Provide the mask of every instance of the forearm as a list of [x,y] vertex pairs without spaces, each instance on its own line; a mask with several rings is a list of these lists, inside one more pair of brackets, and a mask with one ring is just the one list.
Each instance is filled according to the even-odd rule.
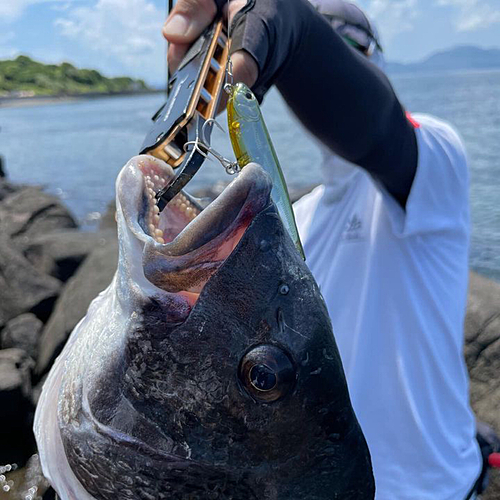
[[410,190],[417,164],[417,149],[415,133],[386,76],[362,54],[348,46],[323,18],[304,0],[276,0],[272,2],[261,2],[257,1],[254,6],[245,16],[245,25],[235,29],[237,47],[246,50],[256,59],[260,72],[254,91],[261,96],[274,83],[303,124],[317,137],[339,155],[364,168],[381,181],[392,195],[404,206]]

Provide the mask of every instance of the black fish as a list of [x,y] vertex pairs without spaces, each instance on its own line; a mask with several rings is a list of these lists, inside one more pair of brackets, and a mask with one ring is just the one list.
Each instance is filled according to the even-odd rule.
[[174,174],[163,162],[147,157],[136,157],[124,168],[117,181],[117,212],[120,246],[118,271],[110,287],[93,302],[50,373],[37,410],[35,429],[44,471],[62,499],[277,500],[373,499],[374,482],[368,448],[351,406],[341,362],[326,309],[318,287],[284,228],[270,197],[270,178],[256,165],[248,165],[220,197],[201,213],[179,194],[159,216],[154,208],[153,193]]

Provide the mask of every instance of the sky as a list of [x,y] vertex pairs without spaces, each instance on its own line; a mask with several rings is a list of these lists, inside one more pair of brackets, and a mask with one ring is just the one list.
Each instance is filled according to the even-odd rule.
[[[79,67],[95,68],[107,76],[125,75],[143,79],[151,84],[161,85],[165,75],[165,44],[160,32],[166,13],[166,0],[0,0],[0,59],[7,59],[23,54],[46,63],[70,62]],[[500,48],[500,0],[359,0],[358,4],[365,10],[378,27],[388,61],[415,62],[437,51],[460,45],[474,45],[486,48]]]

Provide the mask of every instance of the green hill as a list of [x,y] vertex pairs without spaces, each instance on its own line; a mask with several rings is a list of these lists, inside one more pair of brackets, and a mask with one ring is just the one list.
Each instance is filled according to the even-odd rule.
[[18,56],[15,60],[0,60],[0,94],[5,96],[18,94],[45,95],[71,95],[85,93],[111,93],[141,91],[149,90],[143,80],[137,80],[127,77],[108,78],[102,75],[98,71],[89,69],[78,69],[66,62],[58,65],[41,63],[33,60],[26,56]]

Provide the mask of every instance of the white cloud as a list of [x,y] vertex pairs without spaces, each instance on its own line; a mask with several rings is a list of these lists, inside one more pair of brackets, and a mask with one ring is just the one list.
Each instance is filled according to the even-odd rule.
[[56,3],[63,0],[0,0],[0,21],[9,22],[13,21],[20,17],[23,13],[25,9],[32,5],[36,4],[45,3]]
[[378,29],[382,36],[382,43],[389,41],[402,32],[412,31],[414,26],[414,20],[418,17],[417,0],[370,0],[364,2],[368,16],[373,19]]
[[161,27],[164,21],[165,13],[161,11],[151,2],[147,0],[99,0],[90,7],[79,7],[68,10],[64,15],[56,20],[55,24],[60,33],[80,46],[86,51],[92,51],[96,56],[96,64],[101,67],[104,60],[110,62],[110,68],[121,66],[134,76],[158,78],[164,73],[165,46],[161,33]]
[[456,7],[458,12],[454,21],[457,31],[461,32],[470,31],[474,31],[480,28],[483,29],[495,23],[500,23],[500,8],[491,6],[489,3],[485,3],[484,0],[438,0],[438,5]]

